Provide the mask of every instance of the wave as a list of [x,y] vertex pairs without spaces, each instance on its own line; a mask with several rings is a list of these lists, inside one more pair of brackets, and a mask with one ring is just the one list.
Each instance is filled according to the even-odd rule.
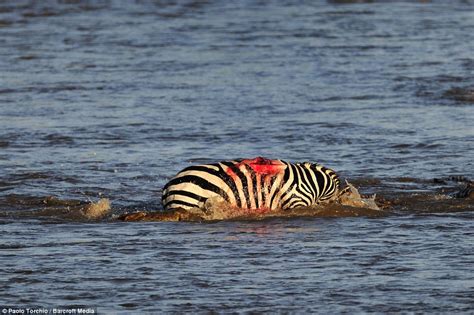
[[[155,201],[138,205],[122,206],[112,206],[113,201],[106,198],[90,201],[57,198],[50,196],[42,197],[18,195],[13,194],[0,198],[0,219],[20,220],[25,219],[38,219],[50,222],[79,221],[189,221],[248,220],[259,220],[278,217],[282,218],[303,217],[379,217],[393,215],[418,214],[422,215],[443,213],[474,212],[474,183],[466,177],[460,176],[450,176],[442,178],[427,179],[411,178],[356,178],[347,183],[351,193],[335,201],[321,205],[284,211],[246,210],[233,208],[220,200],[210,200],[205,210],[186,211],[182,210],[167,212],[156,206]],[[369,194],[365,195],[359,193],[359,190]]]

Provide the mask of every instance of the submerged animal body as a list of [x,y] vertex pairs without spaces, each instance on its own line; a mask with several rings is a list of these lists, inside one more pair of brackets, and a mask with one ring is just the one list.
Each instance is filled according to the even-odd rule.
[[274,160],[258,157],[253,159],[226,161],[213,164],[197,165],[188,167],[182,170],[165,185],[162,198],[163,205],[165,210],[170,210],[199,208],[204,209],[208,200],[222,200],[234,207],[254,210],[267,211],[279,209],[286,210],[318,204],[319,202],[335,198],[340,193],[338,175],[332,170],[317,164],[307,162],[303,163],[291,163],[280,160]]

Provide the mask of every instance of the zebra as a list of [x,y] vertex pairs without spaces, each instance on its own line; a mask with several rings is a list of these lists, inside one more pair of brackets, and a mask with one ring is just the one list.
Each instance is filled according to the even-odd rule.
[[162,203],[165,211],[181,209],[188,210],[194,208],[205,209],[206,201],[211,198],[220,198],[232,206],[242,209],[263,210],[287,210],[315,205],[321,202],[333,199],[340,194],[340,181],[337,174],[332,170],[321,165],[309,162],[299,163],[291,163],[281,160],[271,160],[260,156],[253,159],[241,159],[229,161],[224,161],[212,164],[196,165],[185,168],[169,181],[163,188]]

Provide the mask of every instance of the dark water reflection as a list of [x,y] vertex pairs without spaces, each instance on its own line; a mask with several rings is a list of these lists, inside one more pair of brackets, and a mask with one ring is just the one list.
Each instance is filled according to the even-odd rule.
[[[474,119],[473,100],[474,5],[472,1],[304,1],[298,4],[287,2],[138,1],[134,2],[82,1],[0,1],[0,218],[2,233],[0,305],[90,305],[109,312],[148,311],[220,311],[419,312],[472,312],[472,200],[458,201],[455,210],[416,196],[426,193],[443,198],[453,192],[432,180],[458,174],[473,179]],[[379,218],[315,218],[273,219],[255,222],[185,223],[116,223],[112,217],[94,224],[63,217],[67,207],[104,197],[111,199],[114,214],[136,210],[158,211],[161,188],[169,177],[188,164],[260,155],[295,161],[314,161],[327,165],[361,186],[363,192],[404,199],[395,214]],[[46,195],[71,203],[55,212],[43,208]]]

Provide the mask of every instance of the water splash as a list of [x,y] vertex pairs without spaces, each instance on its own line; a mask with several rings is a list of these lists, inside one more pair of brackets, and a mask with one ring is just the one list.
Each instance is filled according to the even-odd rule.
[[303,207],[284,211],[282,210],[258,209],[244,209],[233,206],[228,203],[221,198],[212,198],[207,200],[204,209],[196,208],[188,210],[181,209],[177,210],[161,212],[137,212],[120,216],[118,219],[126,221],[209,221],[232,220],[259,220],[271,217],[297,217],[308,216],[331,217],[372,216],[379,216],[387,214],[376,204],[375,197],[366,197],[360,194],[358,189],[348,182],[348,188],[337,200],[333,200],[309,207]]
[[[79,221],[100,220],[107,216],[112,210],[110,199],[102,198],[97,201],[85,201],[66,199],[62,199],[51,196],[43,197],[29,197],[12,195],[3,204],[17,209],[0,212],[0,217],[19,218],[37,218],[67,221]],[[27,210],[21,210],[18,205],[26,206]]]
[[111,208],[111,204],[109,199],[103,198],[96,202],[97,203],[92,202],[84,207],[80,211],[85,218],[92,220],[96,220],[104,217],[110,212]]

